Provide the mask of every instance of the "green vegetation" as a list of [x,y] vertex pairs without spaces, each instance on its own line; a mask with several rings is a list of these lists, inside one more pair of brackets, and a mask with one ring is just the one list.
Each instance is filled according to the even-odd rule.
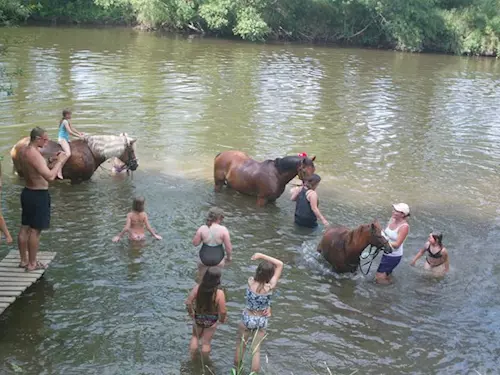
[[22,21],[30,15],[34,20],[81,23],[135,23],[147,29],[164,29],[229,37],[233,36],[252,41],[261,41],[273,39],[332,43],[389,48],[407,51],[436,51],[448,53],[497,56],[500,46],[500,0],[0,0],[0,23],[9,23]]

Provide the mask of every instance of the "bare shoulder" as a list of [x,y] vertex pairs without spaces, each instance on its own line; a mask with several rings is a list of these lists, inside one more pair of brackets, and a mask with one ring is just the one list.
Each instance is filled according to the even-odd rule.
[[222,289],[218,289],[217,292],[217,296],[215,297],[219,300],[225,300],[225,294],[223,290]]

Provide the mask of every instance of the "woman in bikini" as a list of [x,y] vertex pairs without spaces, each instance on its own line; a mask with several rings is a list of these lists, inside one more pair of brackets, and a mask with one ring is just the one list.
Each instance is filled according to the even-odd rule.
[[442,241],[443,236],[441,232],[433,231],[429,236],[428,240],[422,249],[421,248],[410,264],[411,266],[415,266],[416,262],[424,255],[426,255],[426,261],[424,267],[427,270],[431,270],[435,274],[439,275],[443,275],[449,271],[449,257],[447,249],[443,246]]
[[265,335],[268,324],[268,320],[271,315],[271,301],[272,291],[275,289],[283,271],[283,262],[277,259],[261,253],[255,253],[250,260],[263,260],[258,266],[254,276],[249,278],[246,291],[246,307],[242,314],[242,319],[239,325],[239,330],[236,348],[234,363],[237,373],[241,372],[243,352],[244,353],[249,336],[253,332],[257,332],[252,343],[252,364],[251,371],[260,372],[260,345]]
[[227,261],[231,261],[232,253],[232,246],[228,229],[224,226],[221,223],[224,217],[223,211],[218,207],[214,207],[209,210],[205,225],[202,225],[197,231],[192,240],[193,245],[197,247],[201,244],[202,246],[199,252],[198,273],[198,280],[200,280],[207,267],[211,267],[216,266],[223,267],[225,263],[224,258],[226,257]]
[[386,228],[382,233],[388,240],[393,252],[387,254],[383,254],[381,261],[376,274],[376,282],[382,284],[390,284],[392,281],[392,272],[401,261],[403,253],[403,244],[407,237],[409,232],[409,226],[408,219],[410,215],[410,209],[408,205],[404,203],[393,204],[392,216]]
[[[59,125],[58,142],[61,146],[64,152],[66,153],[67,157],[66,161],[71,157],[70,138],[70,134],[77,137],[82,137],[85,135],[78,131],[72,126],[71,121],[72,112],[68,109],[64,109],[62,112],[62,118]],[[63,179],[62,170],[62,166],[58,176],[59,179]]]
[[190,316],[194,321],[190,346],[190,354],[193,359],[198,349],[200,339],[202,346],[201,352],[203,356],[208,357],[211,351],[211,342],[217,327],[217,322],[225,323],[227,318],[226,303],[224,292],[220,289],[221,271],[219,267],[209,267],[205,273],[201,282],[192,289],[185,303]]
[[160,240],[163,238],[157,234],[149,224],[148,215],[144,211],[145,202],[145,198],[141,197],[136,197],[133,201],[132,211],[127,214],[126,223],[124,229],[116,236],[111,240],[114,242],[118,242],[125,233],[128,232],[130,241],[143,241],[145,238],[145,227],[155,239]]

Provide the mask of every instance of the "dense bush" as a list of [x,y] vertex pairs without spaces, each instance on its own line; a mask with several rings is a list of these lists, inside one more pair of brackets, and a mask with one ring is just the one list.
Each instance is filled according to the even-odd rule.
[[31,9],[33,18],[63,22],[92,23],[137,23],[146,28],[153,29],[163,28],[172,30],[196,32],[225,36],[235,36],[252,41],[271,39],[283,39],[371,46],[410,51],[436,51],[461,54],[497,55],[500,45],[500,0],[27,0],[22,6],[20,0],[0,0],[0,23],[19,22],[27,17]]

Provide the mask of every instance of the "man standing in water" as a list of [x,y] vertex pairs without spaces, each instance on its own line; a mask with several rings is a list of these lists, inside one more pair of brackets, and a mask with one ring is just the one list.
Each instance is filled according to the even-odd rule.
[[39,149],[45,146],[49,140],[46,131],[39,127],[35,127],[30,134],[30,143],[23,151],[23,156],[22,171],[25,178],[25,187],[21,193],[22,223],[18,238],[18,244],[21,261],[19,265],[29,271],[40,269],[45,269],[46,265],[36,260],[39,246],[41,231],[50,227],[50,196],[48,190],[49,182],[54,181],[62,167],[63,163],[69,158],[63,151],[57,155],[57,161],[51,170],[48,168],[46,162]]

